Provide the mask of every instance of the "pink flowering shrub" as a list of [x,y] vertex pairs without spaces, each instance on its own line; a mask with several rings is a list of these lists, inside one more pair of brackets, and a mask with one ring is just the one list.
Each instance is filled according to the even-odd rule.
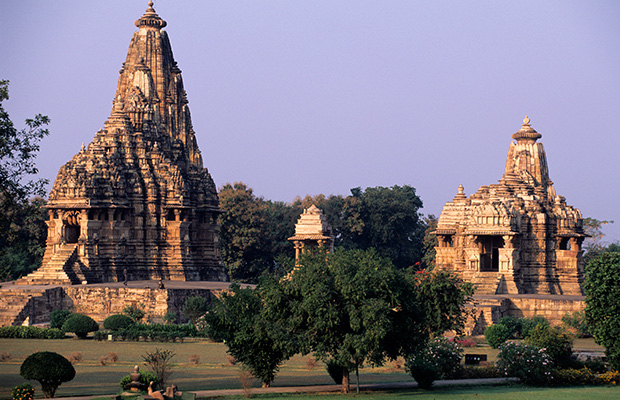
[[409,372],[421,388],[429,389],[434,381],[438,379],[444,379],[450,377],[459,366],[462,358],[463,351],[461,345],[441,337],[430,340],[428,344],[417,351],[406,360],[405,367],[407,372]]
[[535,346],[509,341],[499,346],[500,352],[498,355],[497,367],[506,376],[519,378],[525,385],[544,385],[550,382],[554,368],[553,362],[550,356],[542,349]]

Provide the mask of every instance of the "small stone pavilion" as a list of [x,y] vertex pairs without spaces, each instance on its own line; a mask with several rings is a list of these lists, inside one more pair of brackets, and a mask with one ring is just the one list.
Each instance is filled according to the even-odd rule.
[[295,226],[295,235],[287,239],[294,243],[295,251],[295,260],[297,261],[302,253],[319,248],[324,248],[329,252],[333,252],[334,240],[331,227],[328,223],[322,211],[314,205],[312,205],[303,211]]
[[191,281],[210,280],[227,280],[218,252],[216,219],[219,211],[216,187],[202,160],[197,144],[181,74],[173,55],[167,33],[163,29],[167,23],[156,14],[150,1],[147,12],[134,23],[139,28],[133,35],[125,61],[122,66],[110,116],[94,139],[61,168],[49,196],[48,238],[42,268],[24,278],[20,283],[88,283],[154,279]]
[[[566,204],[565,198],[556,194],[549,175],[545,151],[542,144],[537,140],[543,136],[531,127],[530,120],[526,117],[520,130],[513,134],[508,152],[504,174],[497,184],[482,187],[474,194],[467,197],[461,184],[454,199],[444,205],[435,233],[438,239],[435,261],[437,268],[454,271],[476,286],[476,296],[496,295],[497,299],[504,302],[504,314],[528,315],[541,314],[553,320],[558,319],[566,312],[583,307],[582,284],[584,273],[581,245],[585,237],[580,210]],[[563,306],[543,304],[551,299],[567,300],[567,296],[574,296],[575,303]],[[515,299],[536,299],[515,307]]]
[[13,283],[4,283],[0,289],[0,325],[36,324],[48,322],[50,312],[56,309],[71,309],[89,315],[99,322],[129,305],[137,305],[145,311],[147,320],[160,321],[167,311],[180,312],[188,296],[207,297],[228,289],[227,277],[219,254],[217,217],[220,212],[215,184],[203,163],[197,144],[180,70],[175,62],[165,26],[166,22],[159,17],[150,1],[145,14],[134,23],[139,28],[132,36],[126,60],[122,66],[110,116],[94,139],[61,168],[49,196],[48,236],[42,268]]

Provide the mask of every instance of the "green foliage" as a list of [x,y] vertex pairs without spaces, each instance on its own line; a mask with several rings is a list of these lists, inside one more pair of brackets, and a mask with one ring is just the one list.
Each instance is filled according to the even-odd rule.
[[430,389],[435,380],[451,378],[460,365],[463,351],[461,347],[453,341],[449,341],[441,336],[432,340],[424,346],[416,350],[406,361],[405,365],[406,369],[416,381],[421,388]]
[[199,296],[194,296],[186,299],[182,311],[184,316],[188,319],[194,324],[196,324],[196,321],[201,317],[207,312],[209,306],[208,301],[206,298]]
[[177,324],[178,320],[178,315],[177,313],[172,311],[167,311],[163,318],[163,322],[166,324]]
[[223,293],[219,299],[215,299],[210,312],[206,315],[205,320],[211,337],[217,340],[225,340],[229,353],[249,370],[253,376],[261,380],[264,387],[269,386],[274,379],[282,362],[295,353],[287,351],[284,338],[287,333],[278,325],[269,323],[264,317],[266,313],[262,302],[263,290],[261,285],[254,290],[250,288],[242,289],[234,283],[230,289],[230,293]]
[[530,336],[533,329],[537,327],[538,325],[549,326],[549,322],[545,318],[541,316],[536,315],[531,318],[523,318],[519,319],[520,325],[521,337],[526,338]]
[[98,324],[91,318],[85,315],[76,313],[67,318],[63,324],[62,330],[66,332],[71,332],[75,333],[78,338],[83,339],[91,332],[97,331],[99,328]]
[[[160,387],[161,385],[160,379],[152,373],[148,371],[140,371],[140,377],[139,381],[143,386],[142,390],[146,390],[146,389],[152,381],[154,387]],[[120,379],[120,385],[123,390],[128,390],[131,388],[128,386],[132,381],[130,375],[127,375]]]
[[554,386],[566,386],[589,385],[594,385],[601,384],[602,381],[598,374],[588,368],[576,369],[569,368],[571,369],[558,369],[553,372],[553,377],[552,381]]
[[45,196],[44,186],[49,182],[43,179],[37,180],[28,180],[29,177],[38,173],[35,163],[40,141],[49,133],[44,127],[49,123],[49,118],[38,114],[32,119],[25,120],[27,128],[20,130],[16,129],[8,114],[4,108],[2,102],[9,99],[7,80],[0,80],[0,274],[0,280],[8,280],[15,279],[34,270],[41,262],[47,231],[45,224],[46,212],[41,208],[46,202],[39,197],[29,201],[30,196]]
[[550,356],[557,368],[564,368],[569,366],[571,361],[572,347],[572,339],[564,332],[560,328],[548,326],[539,323],[530,333],[530,335],[525,339],[525,343],[529,344],[536,347],[545,349],[546,354]]
[[586,295],[586,319],[588,326],[596,341],[605,347],[608,360],[614,370],[620,370],[620,312],[616,311],[620,309],[620,253],[605,253],[591,260],[587,267],[584,288]]
[[164,387],[172,373],[172,369],[175,365],[172,361],[175,355],[174,351],[156,348],[155,352],[150,353],[146,352],[142,357],[145,364],[151,371],[155,375],[159,378],[159,387]]
[[435,247],[438,246],[438,240],[436,235],[432,234],[436,229],[437,227],[438,220],[435,215],[431,214],[424,218],[425,228],[423,242],[422,241],[423,249],[423,254],[421,262],[421,266],[423,269],[432,270],[435,265],[434,263],[436,254]]
[[28,380],[37,380],[41,385],[45,397],[54,397],[55,391],[61,383],[71,381],[75,376],[75,370],[69,361],[64,357],[57,353],[44,351],[32,354],[25,359],[20,368],[20,375]]
[[548,383],[552,377],[552,372],[554,368],[553,360],[544,350],[527,344],[510,341],[503,344],[499,347],[500,351],[498,355],[497,368],[504,372],[505,376],[519,378],[525,385],[543,385]]
[[12,400],[33,400],[35,391],[30,383],[25,383],[15,386],[12,390]]
[[521,331],[523,320],[523,318],[515,318],[511,316],[504,316],[499,319],[496,325],[503,325],[509,330],[510,334],[510,338],[515,339],[513,338],[518,338],[522,337],[521,335]]
[[52,328],[41,328],[33,326],[7,326],[3,327],[0,327],[0,338],[10,338],[33,339],[61,339],[65,338],[65,332],[60,329]]
[[419,306],[423,308],[426,321],[427,327],[429,333],[441,333],[452,330],[459,334],[461,333],[469,314],[465,311],[465,304],[470,301],[475,289],[471,283],[464,283],[460,277],[446,271],[438,271],[428,272],[425,270],[415,271],[412,269],[408,273],[413,273],[415,286],[418,294],[423,300]]
[[330,376],[336,384],[341,385],[343,380],[343,373],[345,368],[350,372],[354,369],[354,365],[343,366],[338,364],[333,360],[328,360],[325,364],[326,370]]
[[492,348],[497,348],[511,338],[512,333],[508,327],[504,325],[500,324],[489,325],[485,330],[484,335],[487,342]]
[[64,323],[68,317],[72,315],[71,311],[67,310],[60,309],[56,310],[55,310],[50,313],[50,328],[56,328],[61,329]]
[[591,217],[583,218],[583,224],[584,232],[590,237],[586,237],[582,248],[586,251],[583,257],[587,268],[591,260],[608,251],[607,247],[603,241],[604,235],[603,231],[603,226],[614,223],[614,221],[600,220]]
[[121,329],[125,329],[129,328],[135,324],[133,319],[125,315],[120,314],[116,314],[108,317],[104,320],[103,325],[105,329],[116,331]]
[[131,306],[127,306],[122,310],[122,314],[130,318],[136,322],[137,323],[141,321],[144,317],[146,315],[143,309],[142,305],[129,305]]

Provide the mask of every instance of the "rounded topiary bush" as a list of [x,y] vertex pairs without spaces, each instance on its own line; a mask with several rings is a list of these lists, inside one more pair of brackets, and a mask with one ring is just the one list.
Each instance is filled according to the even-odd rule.
[[60,310],[55,310],[50,313],[50,328],[54,328],[61,329],[64,323],[72,314],[71,312],[67,310],[59,309]]
[[420,388],[430,389],[435,380],[451,378],[454,373],[459,367],[463,351],[460,345],[453,341],[440,337],[432,340],[425,346],[414,352],[405,362],[405,368],[416,381]]
[[30,380],[37,380],[41,385],[45,397],[54,397],[55,391],[61,383],[71,381],[75,376],[75,369],[67,359],[58,353],[44,351],[32,354],[25,359],[20,368],[20,375],[24,378]]
[[105,329],[113,330],[115,331],[121,329],[126,329],[130,327],[135,324],[134,320],[126,315],[117,314],[110,316],[104,320],[103,325]]
[[98,324],[91,318],[85,315],[79,314],[74,314],[68,318],[63,325],[62,328],[65,332],[71,332],[75,333],[78,338],[83,339],[87,336],[89,332],[93,332],[98,330],[99,328]]
[[511,337],[512,333],[510,328],[504,325],[500,324],[497,324],[489,326],[485,329],[484,335],[487,342],[492,348],[497,348]]
[[498,355],[497,367],[501,371],[508,377],[518,377],[525,385],[543,385],[548,383],[552,378],[552,373],[554,369],[554,364],[552,359],[544,350],[527,344],[510,341],[503,344],[499,347],[500,351]]

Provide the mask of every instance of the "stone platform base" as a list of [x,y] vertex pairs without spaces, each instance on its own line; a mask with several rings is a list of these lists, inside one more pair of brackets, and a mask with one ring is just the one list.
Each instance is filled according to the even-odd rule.
[[47,323],[51,312],[58,309],[66,309],[88,315],[100,323],[110,315],[121,313],[124,308],[131,305],[138,305],[146,312],[145,321],[160,322],[167,312],[176,312],[182,319],[182,308],[187,297],[200,296],[210,299],[229,288],[230,282],[184,281],[163,281],[164,288],[160,290],[158,281],[129,281],[126,286],[121,282],[78,285],[15,285],[11,282],[3,283],[0,289],[0,326],[21,325],[25,322],[30,325]]
[[469,318],[464,332],[469,335],[478,335],[483,334],[486,327],[495,323],[502,317],[507,316],[518,318],[525,317],[530,318],[537,315],[545,318],[553,325],[561,325],[561,319],[565,314],[580,311],[585,308],[585,296],[553,295],[502,295],[482,295],[474,296],[473,304],[468,305],[473,315]]

